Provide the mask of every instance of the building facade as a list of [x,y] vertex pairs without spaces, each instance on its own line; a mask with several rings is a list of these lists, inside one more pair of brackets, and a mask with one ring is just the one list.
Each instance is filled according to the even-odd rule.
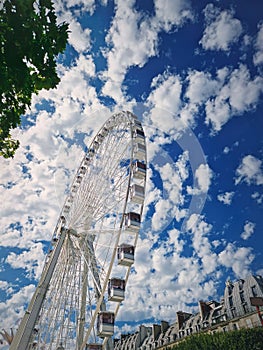
[[199,301],[199,312],[195,314],[188,313],[181,311],[176,312],[176,321],[172,324],[162,320],[159,324],[154,324],[150,327],[141,325],[138,331],[133,334],[125,335],[121,335],[121,339],[115,339],[114,344],[114,350],[151,350],[164,347],[172,344],[192,334],[203,332],[213,333],[218,332],[223,332],[245,328],[250,328],[262,326],[263,306],[256,307],[251,304],[251,298],[256,298],[263,301],[263,276],[251,275],[245,279],[241,279],[235,282],[227,281],[223,297],[220,302],[214,301]]

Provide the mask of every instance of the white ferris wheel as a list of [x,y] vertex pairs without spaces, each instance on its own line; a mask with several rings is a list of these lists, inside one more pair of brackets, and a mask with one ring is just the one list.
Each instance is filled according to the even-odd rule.
[[140,122],[131,112],[119,112],[110,117],[95,136],[78,169],[63,207],[53,235],[52,248],[49,253],[38,285],[9,350],[98,350],[104,347],[110,349],[113,345],[114,323],[121,303],[124,299],[129,274],[134,262],[134,256],[142,215],[145,191],[146,175],[146,148],[144,131]]

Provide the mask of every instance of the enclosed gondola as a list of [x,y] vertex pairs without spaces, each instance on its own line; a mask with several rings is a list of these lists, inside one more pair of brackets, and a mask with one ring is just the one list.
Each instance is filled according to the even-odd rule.
[[116,278],[111,278],[108,283],[108,300],[111,301],[120,302],[124,300],[125,296],[125,281],[124,279]]
[[140,214],[132,212],[130,212],[126,214],[125,219],[125,230],[128,232],[138,232],[140,228],[140,223],[141,221]]
[[113,335],[114,333],[114,323],[115,317],[113,312],[105,311],[103,311],[99,313],[97,319],[97,335],[102,338],[109,337]]
[[135,249],[134,246],[126,244],[122,244],[118,247],[117,252],[117,256],[119,266],[120,265],[127,266],[131,266],[134,262],[134,253]]
[[144,132],[141,128],[136,128],[134,132],[134,135],[133,136],[137,142],[143,142],[145,141],[145,137]]
[[96,343],[88,343],[90,344],[86,344],[85,349],[86,350],[102,350],[103,346],[102,348],[102,344]]
[[146,164],[143,163],[139,161],[137,161],[133,164],[132,171],[133,178],[138,179],[145,179],[146,175]]
[[131,199],[134,202],[140,204],[142,204],[144,200],[144,193],[145,195],[144,187],[137,184],[133,184],[130,189]]
[[140,143],[136,143],[134,147],[134,154],[135,158],[140,159],[145,159],[146,157],[146,146],[144,144]]

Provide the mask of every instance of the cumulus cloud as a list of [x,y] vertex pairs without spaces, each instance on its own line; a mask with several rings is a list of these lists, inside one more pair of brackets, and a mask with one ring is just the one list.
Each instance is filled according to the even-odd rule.
[[209,240],[208,236],[212,229],[212,225],[207,223],[201,215],[196,214],[192,214],[189,219],[187,223],[187,227],[193,235],[192,242],[195,253],[201,259],[202,268],[205,273],[211,273],[216,269],[218,264],[217,260],[217,256],[212,250],[212,246]]
[[251,235],[254,233],[255,225],[256,227],[255,223],[248,221],[247,221],[244,226],[244,230],[241,234],[241,238],[245,240],[246,240],[251,237]]
[[217,80],[212,78],[211,74],[207,72],[197,71],[190,71],[187,78],[188,82],[188,87],[185,95],[190,101],[190,103],[194,103],[199,104],[203,103],[208,100],[210,96],[215,94],[218,90],[218,85],[221,83]]
[[155,211],[152,217],[152,228],[155,232],[161,229],[163,230],[175,217],[178,222],[186,215],[186,211],[182,208],[185,202],[185,198],[183,194],[184,181],[188,178],[188,167],[189,155],[187,150],[180,155],[175,163],[171,162],[168,162],[163,165],[156,164],[155,170],[158,171],[162,181],[163,187],[162,193],[156,202],[154,206]]
[[251,155],[248,155],[243,158],[241,163],[237,169],[236,171],[236,175],[235,184],[240,184],[238,183],[244,182],[248,184],[249,185],[253,184],[258,185],[262,185],[263,183],[263,171],[261,167],[262,165],[262,161]]
[[242,33],[242,26],[240,21],[236,18],[234,18],[234,15],[231,11],[227,10],[222,11],[217,7],[212,4],[208,4],[204,9],[204,13],[206,25],[203,35],[200,42],[204,49],[217,50],[228,51],[233,43],[236,43]]
[[255,47],[256,51],[253,58],[253,61],[255,65],[259,65],[263,63],[263,23],[260,23],[258,26],[258,32],[255,44]]
[[115,15],[113,19],[111,27],[108,32],[106,37],[106,41],[109,46],[113,48],[105,52],[108,64],[107,77],[116,82],[122,82],[124,74],[126,73],[128,67],[135,65],[142,67],[149,58],[157,53],[157,32],[151,28],[151,24],[149,18],[145,17],[134,8],[134,1],[118,1],[117,3]]
[[185,126],[183,124],[177,116],[180,110],[181,104],[181,97],[182,85],[179,76],[163,73],[165,74],[159,75],[152,80],[151,86],[152,90],[150,94],[147,99],[148,106],[152,107],[150,118],[154,126],[165,132],[170,132],[175,129],[176,124],[179,130]]
[[263,90],[263,77],[257,76],[252,80],[249,70],[245,65],[241,64],[239,67],[228,74],[225,78],[224,84],[220,87],[215,95],[210,97],[205,103],[205,107],[206,117],[205,121],[207,125],[211,124],[213,131],[216,132],[220,131],[222,127],[228,120],[234,116],[241,115],[245,112],[253,109],[258,101]]
[[249,266],[254,259],[254,255],[252,252],[252,248],[246,247],[237,247],[232,243],[228,243],[225,249],[218,254],[219,262],[224,266],[228,268],[231,268],[235,274],[237,278],[239,278],[243,276],[243,278],[249,274],[250,270],[249,271]]
[[251,198],[252,198],[259,204],[261,204],[263,201],[263,194],[262,194],[258,192],[254,192],[251,196]]
[[12,296],[5,301],[0,303],[0,314],[3,322],[2,324],[5,328],[5,329],[17,327],[17,323],[21,320],[24,315],[24,305],[29,303],[28,302],[31,298],[35,289],[35,285],[31,284],[21,288],[18,292],[12,294]]
[[33,245],[28,251],[24,251],[20,254],[18,254],[11,252],[7,257],[5,261],[7,263],[13,268],[16,269],[21,268],[26,270],[27,277],[30,278],[34,278],[37,280],[39,279],[42,271],[43,261],[44,263],[44,258],[43,245],[40,243]]
[[82,29],[82,28],[80,23],[72,20],[69,26],[70,33],[68,41],[74,48],[77,52],[85,52],[89,50],[90,48],[90,43],[91,39],[90,36],[91,30],[88,28]]
[[195,188],[191,188],[189,185],[187,188],[188,193],[194,195],[202,193],[207,193],[209,189],[211,182],[211,181],[213,174],[212,170],[210,169],[208,164],[202,164],[196,169],[195,173],[195,177],[197,185]]
[[175,26],[180,27],[185,21],[193,19],[193,11],[192,13],[190,2],[181,0],[177,1],[169,0],[155,0],[154,2],[157,22],[159,22],[159,26],[163,27],[165,31],[171,30]]
[[234,197],[234,192],[224,192],[226,193],[222,193],[217,196],[217,198],[218,200],[226,205],[230,205],[232,203],[233,195]]
[[162,1],[156,0],[154,4],[155,8],[155,16],[150,17],[141,12],[137,11],[134,6],[135,1],[117,1],[115,14],[109,30],[106,37],[107,49],[103,50],[107,63],[107,71],[104,71],[101,76],[105,83],[102,89],[102,93],[111,97],[120,103],[124,98],[124,93],[122,88],[122,84],[126,73],[130,67],[134,66],[143,67],[150,58],[158,54],[158,48],[159,34],[163,31],[169,31],[173,28],[178,28],[186,21],[193,18],[189,1],[176,1],[168,0]]

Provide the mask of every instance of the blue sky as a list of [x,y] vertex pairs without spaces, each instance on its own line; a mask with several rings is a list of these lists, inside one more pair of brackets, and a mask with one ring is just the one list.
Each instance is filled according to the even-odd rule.
[[262,157],[263,27],[263,4],[259,1],[196,1],[176,0],[118,1],[69,0],[55,2],[58,20],[70,22],[69,44],[64,54],[58,57],[58,72],[62,80],[56,89],[41,92],[33,98],[31,108],[22,119],[22,126],[12,133],[20,140],[21,146],[13,160],[0,160],[1,221],[0,226],[0,309],[1,327],[9,328],[18,322],[40,276],[43,262],[66,192],[86,148],[105,120],[115,111],[132,110],[143,123],[147,140],[149,166],[144,221],[136,252],[134,270],[129,279],[126,298],[118,315],[117,332],[131,331],[140,323],[148,324],[162,319],[173,321],[177,310],[196,311],[198,300],[219,299],[223,293],[225,280],[243,277],[250,273],[263,274],[262,257],[262,236],[263,174]]

